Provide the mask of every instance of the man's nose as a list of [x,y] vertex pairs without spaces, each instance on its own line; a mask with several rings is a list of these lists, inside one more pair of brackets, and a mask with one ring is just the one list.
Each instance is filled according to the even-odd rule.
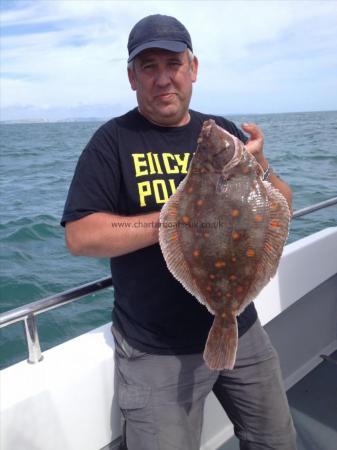
[[170,74],[168,70],[164,68],[160,69],[159,69],[157,73],[156,80],[157,85],[164,86],[171,83],[171,79]]

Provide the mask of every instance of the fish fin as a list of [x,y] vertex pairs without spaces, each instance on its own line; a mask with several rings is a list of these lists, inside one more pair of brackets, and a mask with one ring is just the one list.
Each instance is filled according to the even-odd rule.
[[181,192],[183,189],[187,179],[186,177],[180,184],[174,194],[170,197],[170,201],[165,204],[162,209],[160,214],[159,243],[166,263],[168,268],[174,277],[183,285],[185,289],[199,300],[203,304],[205,304],[202,294],[198,286],[184,257],[179,239],[179,235],[177,227],[177,212],[179,207]]
[[[264,182],[270,205],[269,220],[267,236],[264,249],[264,252],[273,257],[279,258],[282,253],[284,245],[288,237],[291,214],[287,201],[281,192],[267,181]],[[265,251],[268,249],[268,244],[273,244],[274,248],[274,252]]]
[[240,305],[239,314],[244,310],[251,300],[255,298],[264,286],[268,284],[271,279],[275,276],[283,250],[289,231],[289,225],[291,214],[286,200],[280,191],[271,185],[267,180],[263,182],[266,189],[267,196],[269,201],[269,215],[265,239],[260,259],[256,268],[255,277],[250,289],[247,293],[245,301]]
[[238,343],[238,330],[235,316],[230,317],[230,321],[226,318],[216,315],[214,319],[213,324],[209,332],[203,356],[206,363],[211,370],[233,369],[235,362]]

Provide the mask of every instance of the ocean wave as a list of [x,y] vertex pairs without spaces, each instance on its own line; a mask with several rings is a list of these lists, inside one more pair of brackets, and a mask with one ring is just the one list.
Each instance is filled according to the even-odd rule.
[[11,276],[7,277],[2,277],[1,281],[2,293],[3,293],[0,308],[1,313],[39,299],[46,296],[47,294],[46,288],[42,285],[39,277],[30,274],[29,276],[19,278]]
[[0,230],[5,235],[1,238],[1,242],[23,242],[29,240],[45,240],[50,238],[59,236],[60,228],[58,220],[51,216],[47,215],[40,215],[38,216],[34,216],[30,218],[25,217],[17,220],[12,220],[6,223],[0,225]]

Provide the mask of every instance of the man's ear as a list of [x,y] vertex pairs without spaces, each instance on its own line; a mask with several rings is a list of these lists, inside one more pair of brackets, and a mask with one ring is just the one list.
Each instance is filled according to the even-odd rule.
[[135,77],[134,70],[130,68],[128,68],[128,76],[131,87],[132,90],[136,91],[137,89],[137,85]]
[[192,61],[191,64],[191,76],[192,82],[195,82],[197,80],[198,66],[198,60],[196,56],[194,56]]

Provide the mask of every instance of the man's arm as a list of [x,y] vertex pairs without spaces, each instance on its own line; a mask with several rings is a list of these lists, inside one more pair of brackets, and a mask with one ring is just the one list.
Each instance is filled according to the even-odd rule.
[[75,256],[112,257],[123,255],[154,244],[158,242],[159,218],[159,212],[150,213],[137,216],[120,216],[113,214],[101,212],[91,214],[75,221],[67,222],[65,230],[65,235],[67,246],[71,254]]
[[[249,152],[254,155],[258,163],[259,163],[265,172],[269,164],[263,153],[264,137],[262,131],[254,124],[243,124],[241,128],[251,136],[246,144],[246,147]],[[292,210],[292,191],[288,184],[286,183],[275,174],[271,168],[268,180],[269,182],[282,193],[286,200],[291,212]]]

